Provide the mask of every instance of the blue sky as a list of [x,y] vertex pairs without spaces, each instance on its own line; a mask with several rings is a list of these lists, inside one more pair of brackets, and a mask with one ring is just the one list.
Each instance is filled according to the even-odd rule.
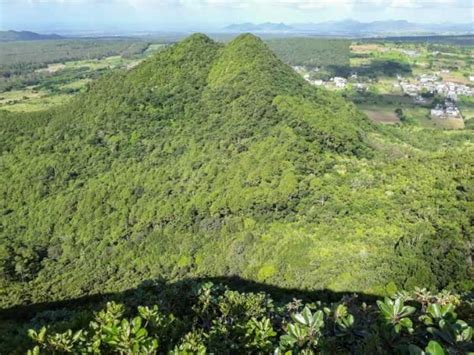
[[161,30],[175,31],[180,30],[215,30],[232,23],[251,22],[283,22],[288,23],[319,22],[351,18],[365,22],[377,20],[403,19],[414,22],[432,23],[443,22],[465,23],[474,21],[474,0],[240,0],[65,0],[0,0],[0,29],[26,29],[39,31],[62,30],[156,31]]

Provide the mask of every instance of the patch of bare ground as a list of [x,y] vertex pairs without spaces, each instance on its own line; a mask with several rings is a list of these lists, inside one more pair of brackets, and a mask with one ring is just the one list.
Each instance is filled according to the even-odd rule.
[[36,70],[38,72],[43,72],[54,73],[64,69],[66,67],[65,65],[60,63],[55,63],[57,64],[51,64],[46,68],[44,68]]
[[443,80],[447,82],[451,82],[459,84],[466,85],[470,84],[470,82],[467,78],[450,74],[451,73],[442,73],[441,76]]
[[361,44],[359,45],[352,45],[351,47],[351,51],[358,53],[364,53],[377,51],[375,52],[384,52],[388,50],[384,47],[378,44]]
[[365,110],[364,111],[371,120],[377,123],[388,124],[395,124],[400,122],[399,118],[395,113],[383,111]]
[[451,129],[463,129],[465,128],[465,124],[463,119],[459,118],[433,118],[432,120],[435,125],[442,128]]

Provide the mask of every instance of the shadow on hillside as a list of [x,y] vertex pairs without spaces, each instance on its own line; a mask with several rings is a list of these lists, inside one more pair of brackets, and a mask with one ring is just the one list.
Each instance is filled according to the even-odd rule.
[[[14,306],[9,308],[0,309],[0,319],[7,320],[12,320],[19,323],[27,322],[42,313],[64,309],[85,310],[97,310],[102,308],[106,302],[113,301],[123,303],[131,307],[135,307],[139,305],[152,305],[158,303],[169,311],[178,313],[190,307],[190,303],[194,290],[202,284],[209,282],[226,286],[230,289],[242,292],[264,292],[270,295],[275,302],[289,302],[295,298],[308,302],[320,301],[325,302],[336,302],[348,295],[354,295],[354,292],[337,292],[326,290],[305,290],[280,287],[243,279],[237,276],[222,277],[195,278],[172,282],[168,282],[161,280],[148,280],[141,283],[138,287],[121,292],[90,295],[72,299]],[[374,301],[377,297],[373,295],[357,293],[358,300],[367,302]]]
[[344,66],[338,65],[331,65],[328,67],[335,75],[340,76],[348,76],[352,73],[356,72],[359,76],[363,76],[373,78],[384,76],[392,77],[396,77],[397,75],[408,76],[412,75],[412,69],[410,65],[406,63],[396,60],[378,59],[374,59],[368,64],[361,66],[356,67],[348,65]]
[[413,97],[408,96],[404,95],[390,94],[378,94],[370,92],[359,92],[349,97],[354,103],[359,104],[370,104],[380,106],[398,106],[402,105],[409,106],[414,106],[418,107],[423,106],[430,107],[432,99],[426,99],[426,102],[422,104],[418,103],[415,103]]

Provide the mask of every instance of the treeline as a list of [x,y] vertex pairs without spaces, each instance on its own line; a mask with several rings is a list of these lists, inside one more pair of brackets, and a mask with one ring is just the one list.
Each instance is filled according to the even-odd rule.
[[293,65],[310,67],[349,66],[350,52],[350,46],[351,42],[349,40],[335,39],[305,38],[286,38],[282,39],[272,39],[266,41],[271,49],[275,52],[280,59],[286,63]]
[[384,42],[388,41],[402,43],[410,43],[433,44],[433,45],[440,44],[451,45],[473,47],[474,45],[474,37],[471,33],[470,35],[440,36],[414,36],[392,37],[387,37],[380,39],[369,39],[369,41],[373,41]]
[[90,59],[98,59],[114,55],[121,55],[124,53],[141,53],[148,47],[149,42],[132,39],[120,39],[116,40],[104,39],[76,39],[72,40],[27,41],[0,43],[0,61],[3,67],[8,67],[25,64],[34,65],[42,65],[66,61]]

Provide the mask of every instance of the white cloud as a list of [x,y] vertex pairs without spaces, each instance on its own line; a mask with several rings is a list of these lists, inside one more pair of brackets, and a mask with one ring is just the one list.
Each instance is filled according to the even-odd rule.
[[378,11],[383,12],[388,16],[390,10],[405,11],[406,16],[410,15],[409,11],[415,9],[421,9],[433,11],[438,11],[438,15],[442,18],[445,10],[451,13],[455,10],[464,14],[465,17],[474,16],[474,0],[0,0],[0,4],[4,3],[17,5],[22,3],[33,5],[37,4],[48,5],[59,4],[64,7],[71,5],[83,4],[107,6],[129,6],[140,12],[146,12],[150,10],[169,9],[187,9],[191,11],[204,11],[214,9],[220,11],[231,10],[241,10],[260,14],[290,11],[304,15],[308,15],[323,10],[331,11],[342,16],[348,16],[352,12],[369,12]]
[[262,5],[285,6],[295,8],[305,9],[330,7],[353,6],[363,5],[368,6],[377,6],[400,7],[413,8],[436,7],[442,6],[447,7],[456,7],[473,8],[474,4],[472,0],[0,0],[1,3],[28,3],[33,4],[38,3],[51,4],[58,3],[62,4],[83,3],[100,3],[104,4],[123,3],[127,3],[133,6],[148,6],[152,5],[157,7],[166,5],[177,6],[220,6],[239,7],[258,6]]

